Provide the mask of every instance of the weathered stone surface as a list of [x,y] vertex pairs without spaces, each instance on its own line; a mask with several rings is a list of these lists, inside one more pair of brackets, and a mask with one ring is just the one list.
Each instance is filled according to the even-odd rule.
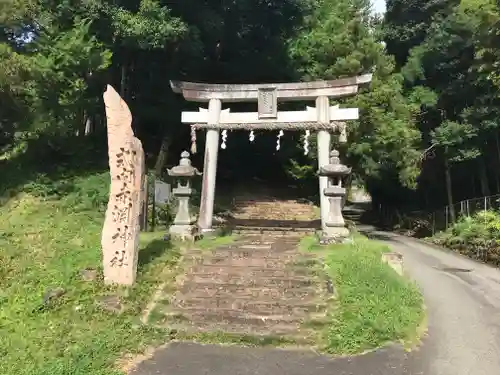
[[[285,232],[279,235],[251,235],[247,232],[233,243],[221,245],[212,250],[190,249],[185,252],[182,261],[182,268],[176,281],[176,291],[165,292],[162,298],[170,302],[157,307],[155,311],[165,314],[159,321],[155,314],[155,322],[177,331],[180,335],[204,332],[219,332],[263,338],[276,337],[302,344],[314,344],[317,332],[311,327],[323,324],[327,302],[331,297],[326,284],[324,268],[317,254],[301,252],[298,248],[301,237]],[[307,222],[316,219],[317,213],[312,205],[294,200],[280,200],[270,197],[256,199],[254,190],[251,195],[237,196],[235,216],[243,222],[254,218],[266,221],[277,219],[287,222],[294,220]]]
[[[184,258],[186,262],[183,275],[178,282],[178,291],[171,297],[169,306],[164,310],[168,327],[175,327],[180,330],[192,333],[222,331],[227,333],[248,334],[259,336],[285,336],[294,340],[308,340],[312,333],[302,326],[303,322],[318,319],[317,314],[323,316],[326,306],[324,292],[324,283],[320,281],[309,264],[316,259],[312,259],[305,265],[296,265],[295,261],[302,260],[303,256],[297,248],[299,240],[283,241],[273,236],[248,236],[238,243],[208,252],[188,252]],[[248,249],[250,243],[256,245],[260,242],[270,244],[252,249]],[[233,256],[244,254],[245,257]]]
[[87,268],[80,271],[81,278],[85,281],[89,281],[88,282],[97,280],[98,274],[97,270],[91,268]]
[[259,89],[269,89],[274,88],[277,92],[277,98],[283,100],[313,99],[319,96],[335,97],[351,95],[358,93],[358,86],[364,85],[371,82],[372,78],[372,73],[359,76],[327,81],[284,83],[254,84],[210,84],[187,82],[171,81],[171,87],[175,93],[182,93],[186,100],[198,102],[205,102],[211,99],[219,99],[227,102],[254,101],[258,100]]
[[98,298],[96,302],[99,307],[106,311],[117,314],[123,312],[124,308],[120,299],[118,296],[110,295],[106,296],[103,296]]
[[155,182],[155,203],[160,204],[167,204],[171,196],[172,190],[172,189],[171,185],[162,181],[157,179]]
[[343,241],[343,239],[349,235],[349,231],[346,227],[342,212],[343,203],[346,192],[346,189],[342,187],[343,180],[351,171],[351,169],[341,164],[338,151],[333,149],[330,155],[330,163],[321,167],[319,171],[319,176],[326,176],[328,179],[328,186],[323,190],[323,194],[329,201],[327,216],[324,224],[321,243],[338,243]]
[[399,253],[393,252],[388,252],[390,253],[386,253],[382,254],[382,261],[386,263],[397,273],[402,276],[404,274],[403,261],[403,255]]
[[197,175],[202,175],[199,171],[191,165],[188,151],[182,152],[179,164],[168,171],[169,176],[177,179],[177,187],[173,190],[173,194],[176,198],[178,202],[177,209],[177,213],[175,217],[173,225],[169,228],[169,232],[172,237],[180,239],[183,241],[194,239],[196,232],[196,227],[193,225],[197,219],[190,214],[190,198],[192,194],[191,183],[191,178]]
[[110,193],[102,236],[103,264],[104,281],[108,284],[115,284],[131,285],[135,282],[136,276],[139,241],[141,204],[142,200],[142,185],[144,177],[144,154],[141,142],[135,137],[131,126],[132,118],[129,108],[116,91],[108,85],[104,98],[107,120],[109,161],[111,178]]

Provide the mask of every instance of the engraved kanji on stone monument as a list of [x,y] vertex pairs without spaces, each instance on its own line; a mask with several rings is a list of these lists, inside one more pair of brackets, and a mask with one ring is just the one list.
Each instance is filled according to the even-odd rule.
[[108,139],[108,147],[111,182],[108,204],[102,236],[104,282],[108,284],[115,284],[131,285],[135,282],[137,269],[140,223],[140,217],[142,197],[142,184],[144,177],[144,155],[141,142],[135,137],[131,126],[132,118],[129,108],[116,91],[109,84],[103,96],[106,108]]

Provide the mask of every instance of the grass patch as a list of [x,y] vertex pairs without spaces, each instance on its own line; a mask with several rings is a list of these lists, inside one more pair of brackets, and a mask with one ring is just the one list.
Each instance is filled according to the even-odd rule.
[[214,249],[221,246],[229,245],[235,242],[238,238],[238,236],[234,234],[222,234],[224,235],[213,237],[204,237],[195,243],[194,247],[204,250],[209,250]]
[[[177,248],[162,238],[164,233],[146,233],[141,238],[138,278],[136,285],[130,288],[104,286],[100,280],[86,282],[79,273],[86,269],[96,270],[101,275],[101,233],[110,174],[103,173],[44,183],[41,179],[24,187],[24,192],[7,202],[0,210],[0,311],[0,374],[33,375],[112,375],[122,373],[116,368],[115,361],[125,353],[137,353],[152,345],[165,342],[167,331],[140,324],[140,315],[163,276],[165,270],[176,266],[179,253]],[[118,297],[124,310],[119,314],[105,311],[97,302],[107,296]],[[43,297],[48,292],[62,289],[63,293],[48,304],[43,304]]]
[[333,354],[353,354],[379,347],[389,342],[398,341],[405,343],[413,343],[419,338],[420,330],[424,317],[423,299],[418,289],[412,282],[401,277],[388,266],[381,261],[381,255],[390,250],[385,244],[356,235],[352,243],[324,247],[319,245],[315,237],[305,237],[300,244],[302,250],[323,253],[326,271],[332,280],[337,293],[337,299],[329,311],[329,323],[321,333],[323,350]]

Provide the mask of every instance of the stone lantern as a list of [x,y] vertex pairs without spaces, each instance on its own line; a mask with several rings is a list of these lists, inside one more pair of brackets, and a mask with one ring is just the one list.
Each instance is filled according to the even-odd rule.
[[351,172],[351,169],[341,163],[339,157],[339,153],[336,149],[330,152],[330,164],[321,167],[319,171],[319,175],[328,177],[328,187],[323,192],[329,199],[329,205],[328,214],[324,229],[321,238],[321,243],[325,244],[342,242],[344,238],[349,237],[349,231],[346,227],[342,212],[343,200],[346,194],[346,189],[342,186],[345,179]]
[[181,153],[181,158],[179,164],[171,169],[167,169],[168,175],[177,180],[177,186],[173,189],[172,194],[177,198],[178,202],[177,214],[176,214],[173,225],[169,228],[169,232],[172,237],[185,240],[193,238],[194,224],[196,222],[196,218],[191,216],[190,211],[189,201],[192,194],[191,183],[191,179],[195,176],[200,176],[202,173],[192,166],[189,158],[190,154],[186,151]]

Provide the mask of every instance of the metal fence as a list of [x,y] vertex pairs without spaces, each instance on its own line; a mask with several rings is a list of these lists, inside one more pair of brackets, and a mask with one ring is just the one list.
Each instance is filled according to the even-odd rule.
[[[469,217],[481,211],[496,210],[500,210],[500,194],[496,195],[470,199],[456,203],[452,206],[455,213],[455,219],[457,220],[463,217]],[[452,210],[450,206],[446,206],[444,209],[436,211],[432,214],[434,221],[434,232],[448,229],[453,224],[452,215]]]
[[403,213],[395,209],[388,209],[382,206],[378,206],[378,213],[385,223],[403,229],[408,229],[417,232],[421,232],[421,236],[433,235],[437,232],[447,230],[454,223],[452,211],[455,213],[455,221],[463,217],[469,217],[481,211],[496,210],[500,210],[500,194],[491,196],[464,200],[453,205],[453,210],[448,206],[430,213],[423,211],[415,211],[408,213]]

